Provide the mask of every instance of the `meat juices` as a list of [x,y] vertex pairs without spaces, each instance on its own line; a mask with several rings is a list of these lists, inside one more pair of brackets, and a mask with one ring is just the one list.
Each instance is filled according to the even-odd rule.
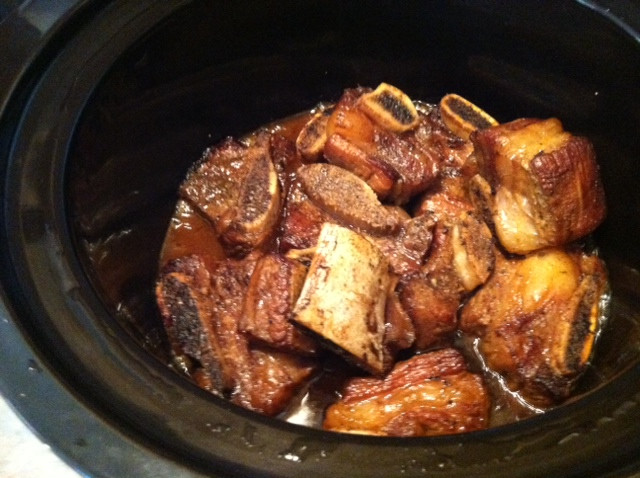
[[470,432],[491,426],[493,406],[504,405],[503,395],[516,396],[532,410],[548,408],[567,399],[589,363],[604,314],[601,305],[607,287],[606,268],[582,240],[603,220],[606,209],[593,148],[588,141],[565,132],[558,120],[521,119],[502,125],[479,108],[458,95],[446,95],[438,106],[413,101],[398,88],[383,83],[376,89],[346,89],[337,103],[265,127],[240,140],[228,138],[206,152],[185,177],[161,255],[155,295],[173,356],[198,385],[245,408],[285,419],[299,411],[300,403],[315,402],[319,410],[307,409],[311,422],[336,432],[397,436],[424,436]]

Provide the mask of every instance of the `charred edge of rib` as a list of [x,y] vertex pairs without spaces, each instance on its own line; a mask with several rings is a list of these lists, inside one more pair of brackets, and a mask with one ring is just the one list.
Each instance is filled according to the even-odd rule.
[[166,278],[165,287],[170,299],[167,304],[174,321],[173,327],[176,338],[182,348],[187,355],[197,360],[201,360],[201,352],[200,341],[201,327],[197,303],[196,299],[192,296],[190,287],[175,277]]
[[256,207],[256,205],[270,204],[271,200],[270,187],[269,181],[265,184],[263,180],[265,177],[269,178],[270,170],[270,160],[265,154],[258,159],[255,167],[250,173],[246,181],[245,189],[244,193],[240,199],[242,208],[246,211],[243,219],[248,222],[256,221],[264,212],[260,207]]
[[579,309],[577,318],[572,325],[568,345],[567,343],[566,364],[567,369],[573,372],[579,372],[583,366],[582,358],[587,342],[592,340],[593,331],[592,330],[592,302],[593,294],[587,293],[581,302]]

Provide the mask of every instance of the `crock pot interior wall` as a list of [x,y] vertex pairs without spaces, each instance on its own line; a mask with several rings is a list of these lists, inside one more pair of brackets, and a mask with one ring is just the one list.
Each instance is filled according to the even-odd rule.
[[[69,97],[43,82],[34,99],[50,100],[47,107],[32,106],[22,124],[28,126],[53,117],[57,106],[63,117],[42,144],[25,150],[30,160],[16,160],[9,178],[21,180],[14,200],[21,237],[9,240],[15,262],[27,276],[17,281],[31,291],[24,326],[42,353],[88,408],[126,435],[191,471],[244,476],[422,476],[431,472],[443,476],[541,476],[595,476],[627,474],[636,467],[640,446],[637,429],[640,395],[638,361],[640,306],[640,244],[633,235],[639,228],[640,195],[637,189],[640,49],[638,42],[605,18],[578,3],[545,2],[543,14],[535,2],[415,2],[251,2],[192,2],[178,9],[154,27],[151,7],[126,8],[115,2],[86,23],[48,70],[49,79],[65,69],[75,68]],[[210,145],[228,135],[240,135],[262,124],[338,98],[343,88],[358,85],[374,86],[383,81],[397,85],[413,98],[434,101],[449,91],[464,95],[504,122],[521,116],[560,117],[568,130],[589,136],[595,144],[608,197],[609,217],[595,237],[609,266],[613,290],[612,317],[599,345],[597,363],[582,383],[587,395],[546,415],[517,424],[462,436],[404,440],[335,435],[269,420],[231,406],[202,391],[164,366],[164,347],[152,296],[156,262],[178,184],[190,164]],[[56,310],[39,270],[51,268],[52,280],[72,282],[72,297]],[[61,248],[54,267],[30,248],[44,237]],[[57,145],[52,163],[35,173],[38,152],[55,140]],[[97,42],[89,57],[78,38]],[[39,197],[26,210],[28,193]]]

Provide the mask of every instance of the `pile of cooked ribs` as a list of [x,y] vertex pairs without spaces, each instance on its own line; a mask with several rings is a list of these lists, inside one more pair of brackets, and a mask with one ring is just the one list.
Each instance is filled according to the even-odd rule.
[[[458,95],[448,94],[436,105],[413,101],[398,88],[383,83],[375,90],[360,87],[345,90],[337,103],[320,107],[275,126],[263,128],[240,140],[229,138],[209,150],[190,169],[179,190],[179,200],[165,239],[156,289],[157,301],[175,361],[202,387],[245,408],[271,416],[281,414],[322,368],[327,355],[361,371],[343,382],[323,417],[325,430],[378,435],[411,436],[468,432],[488,427],[493,400],[486,374],[497,376],[507,391],[538,410],[566,401],[589,362],[602,321],[607,282],[605,266],[584,239],[605,219],[605,200],[593,146],[587,139],[567,133],[558,119],[520,119],[501,125],[484,111]],[[461,336],[472,338],[484,368],[469,367],[468,352],[458,346]]]

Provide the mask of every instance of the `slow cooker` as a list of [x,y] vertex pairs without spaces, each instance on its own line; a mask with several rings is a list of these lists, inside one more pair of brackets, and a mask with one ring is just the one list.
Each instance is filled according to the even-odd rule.
[[[0,224],[0,390],[20,414],[53,449],[86,475],[100,477],[274,477],[505,476],[628,477],[640,474],[640,192],[640,5],[632,1],[355,1],[261,1],[151,0],[102,2],[89,0],[0,1],[0,160],[2,178]],[[408,439],[353,436],[326,432],[259,416],[214,397],[166,366],[166,348],[152,293],[158,255],[175,199],[175,191],[187,168],[206,148],[228,135],[240,135],[268,122],[308,109],[320,101],[335,101],[344,88],[383,82],[394,84],[416,99],[435,102],[448,91],[463,95],[503,122],[523,116],[561,118],[567,130],[590,137],[595,146],[607,197],[608,217],[593,237],[609,270],[612,291],[611,314],[597,344],[596,355],[573,400],[540,416],[483,431],[454,436]]]

